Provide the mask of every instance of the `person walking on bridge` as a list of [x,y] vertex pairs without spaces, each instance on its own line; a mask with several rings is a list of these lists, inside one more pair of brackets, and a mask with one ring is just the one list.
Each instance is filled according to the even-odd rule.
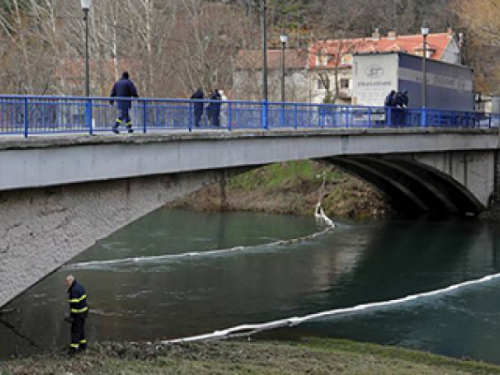
[[204,105],[202,101],[200,101],[204,99],[204,93],[202,89],[198,87],[198,89],[190,98],[196,100],[194,104],[194,124],[195,128],[200,126],[200,121],[202,117],[204,108]]
[[[133,82],[129,78],[129,74],[126,70],[122,75],[121,79],[115,83],[111,92],[111,97],[124,98],[131,98],[133,97],[138,98],[139,96],[136,88]],[[115,134],[119,134],[118,126],[121,124],[125,125],[128,129],[128,133],[133,133],[132,124],[129,112],[133,103],[129,100],[117,100],[117,108],[118,112],[116,122],[113,130]],[[110,103],[112,106],[115,102],[111,99]]]
[[221,101],[221,95],[220,95],[218,90],[214,89],[211,94],[209,99],[211,100],[211,101],[207,108],[207,111],[211,125],[217,127],[221,126],[220,125],[220,121]]
[[70,314],[65,320],[71,323],[71,341],[69,350],[69,354],[72,355],[79,351],[84,351],[87,347],[87,342],[85,334],[85,325],[88,314],[87,298],[85,288],[70,274],[66,279],[66,284],[68,287],[68,291]]

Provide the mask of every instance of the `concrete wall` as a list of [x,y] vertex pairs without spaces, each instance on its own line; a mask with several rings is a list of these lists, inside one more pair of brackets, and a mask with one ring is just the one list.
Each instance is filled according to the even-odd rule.
[[41,189],[20,190],[0,193],[0,210],[2,214],[0,222],[0,307],[78,254],[117,230],[171,201],[197,190],[205,185],[214,183],[226,176],[231,176],[243,170],[228,170],[185,173],[181,175],[173,175],[114,181],[98,182]]

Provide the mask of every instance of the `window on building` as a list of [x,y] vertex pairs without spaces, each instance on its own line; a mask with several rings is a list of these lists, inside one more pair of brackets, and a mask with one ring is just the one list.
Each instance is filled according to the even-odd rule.
[[350,80],[346,78],[342,78],[340,81],[340,88],[343,89],[349,89]]
[[327,88],[328,83],[327,79],[326,81],[323,79],[318,79],[317,82],[317,89],[319,90],[323,90]]

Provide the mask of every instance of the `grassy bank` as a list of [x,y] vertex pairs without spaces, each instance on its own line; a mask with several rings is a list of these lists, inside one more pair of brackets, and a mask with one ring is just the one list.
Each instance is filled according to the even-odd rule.
[[301,341],[281,343],[271,342],[221,342],[168,346],[160,348],[152,344],[129,345],[117,344],[98,345],[91,347],[87,353],[70,358],[55,355],[3,362],[0,368],[0,374],[168,374],[300,374],[384,374],[388,375],[439,374],[500,374],[500,367],[476,362],[456,360],[439,356],[392,347],[384,347],[376,345],[337,340],[303,339]]
[[[270,213],[308,215],[312,214],[321,192],[324,192],[323,205],[328,216],[354,218],[379,217],[386,216],[390,211],[382,196],[370,186],[357,178],[351,176],[332,166],[310,161],[299,161],[276,164],[260,168],[228,180],[224,188],[218,185],[208,187],[172,204],[171,207],[210,211],[222,210],[233,211],[248,211]],[[324,177],[326,177],[325,190],[321,189]]]

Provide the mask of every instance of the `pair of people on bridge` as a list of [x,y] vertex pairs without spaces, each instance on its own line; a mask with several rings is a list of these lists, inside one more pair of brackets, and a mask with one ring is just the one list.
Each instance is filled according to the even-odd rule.
[[[217,89],[213,89],[211,93],[208,98],[211,101],[206,108],[206,115],[210,124],[215,127],[219,127],[220,125],[221,103],[222,97]],[[191,99],[196,100],[194,104],[194,126],[199,127],[203,115],[204,109],[204,103],[201,101],[204,99],[204,95],[203,91],[200,87],[191,97]]]
[[406,121],[407,113],[406,109],[409,105],[409,101],[408,90],[405,89],[397,93],[394,89],[388,94],[385,100],[386,114],[386,121],[387,125],[400,126],[406,125]]

